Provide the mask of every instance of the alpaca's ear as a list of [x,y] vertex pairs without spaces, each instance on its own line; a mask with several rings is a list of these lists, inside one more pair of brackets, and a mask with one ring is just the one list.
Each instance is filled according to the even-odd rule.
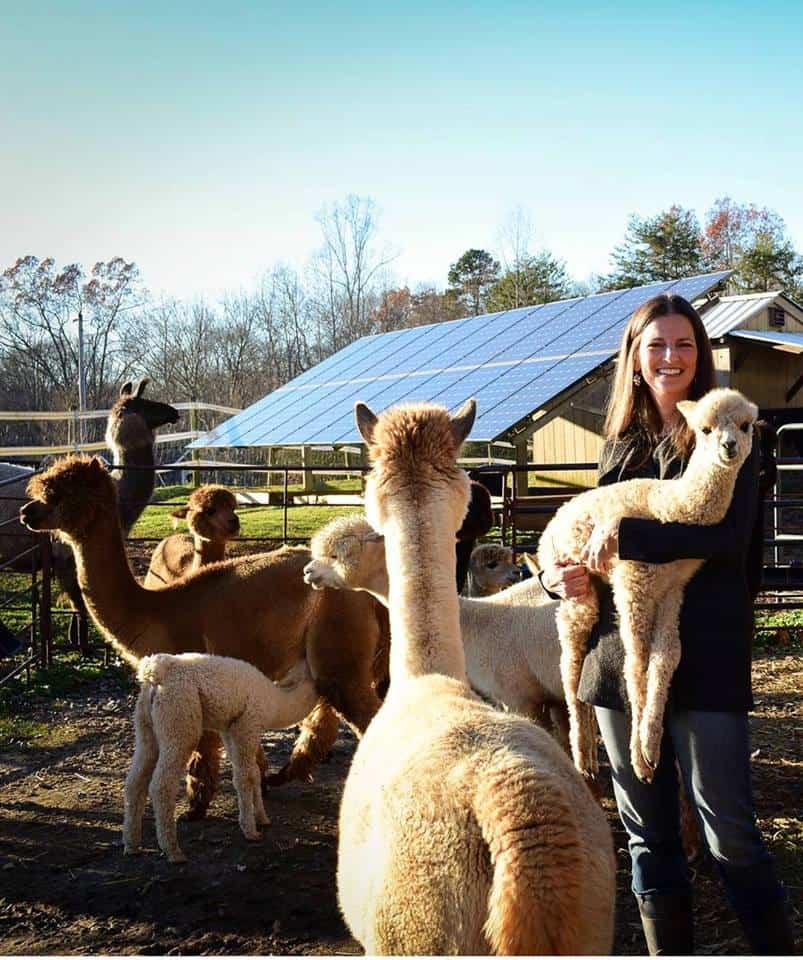
[[175,510],[171,512],[171,516],[177,520],[181,520],[186,518],[189,508],[186,506],[180,507]]
[[365,403],[358,401],[355,405],[354,410],[355,418],[358,429],[365,442],[370,444],[372,442],[373,434],[377,421],[377,417],[368,407]]
[[476,401],[473,397],[466,401],[452,418],[452,432],[456,443],[459,447],[465,441],[469,434],[474,423],[476,415]]
[[104,475],[106,471],[104,464],[98,457],[93,457],[90,462],[89,467],[90,473],[94,475]]
[[691,416],[694,410],[697,405],[697,401],[686,400],[684,401],[679,401],[676,406],[678,410],[687,422],[691,423]]
[[363,542],[384,542],[384,535],[376,531],[373,531],[363,536]]
[[137,398],[141,396],[149,382],[150,382],[150,378],[147,376],[142,376],[139,380],[133,390],[132,395]]
[[119,395],[121,398],[130,396],[132,392],[132,381],[127,381],[121,386]]
[[537,578],[540,572],[540,570],[536,560],[530,553],[524,552],[523,557],[525,564],[532,575]]
[[748,402],[748,407],[750,411],[751,418],[753,423],[756,423],[759,413],[759,409],[757,405],[751,402]]

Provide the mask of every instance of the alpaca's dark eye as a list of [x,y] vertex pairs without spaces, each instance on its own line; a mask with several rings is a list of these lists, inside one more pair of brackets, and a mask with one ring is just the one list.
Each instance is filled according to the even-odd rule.
[[742,432],[747,433],[749,429],[750,425],[750,423],[746,421],[740,425],[740,428]]
[[703,434],[707,435],[711,433],[711,427],[702,427],[701,429]]
[[495,569],[498,565],[498,561],[494,561],[489,563],[488,562],[487,567],[490,569]]
[[209,516],[213,516],[216,512],[216,508],[214,507],[210,507],[205,510],[205,513]]

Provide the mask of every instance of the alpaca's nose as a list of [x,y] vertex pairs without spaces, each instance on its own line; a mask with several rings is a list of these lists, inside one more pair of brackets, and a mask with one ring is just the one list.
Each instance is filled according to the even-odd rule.
[[722,445],[725,451],[725,453],[728,459],[732,459],[736,456],[737,450],[737,444],[736,440],[730,439],[722,442]]

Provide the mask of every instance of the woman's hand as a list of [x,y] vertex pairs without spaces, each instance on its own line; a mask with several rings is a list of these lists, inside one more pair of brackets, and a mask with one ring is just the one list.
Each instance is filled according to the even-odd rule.
[[541,577],[542,585],[551,593],[555,594],[563,599],[571,599],[582,600],[587,594],[590,588],[589,577],[585,565],[567,563],[544,568]]
[[609,572],[611,561],[618,556],[618,521],[595,525],[591,535],[581,553],[581,559],[588,569],[593,573],[605,575]]

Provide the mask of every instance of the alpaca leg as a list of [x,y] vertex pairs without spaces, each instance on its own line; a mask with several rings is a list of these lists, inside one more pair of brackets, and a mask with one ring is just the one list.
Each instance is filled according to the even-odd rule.
[[646,763],[654,770],[658,765],[663,728],[664,713],[670,682],[680,659],[680,644],[678,628],[683,591],[683,586],[672,588],[661,601],[657,611],[652,643],[647,670],[645,703],[639,730],[642,754]]
[[248,840],[259,840],[262,836],[256,825],[256,815],[254,795],[259,789],[260,784],[259,769],[255,759],[258,734],[255,736],[241,726],[235,725],[224,736],[224,741],[232,766],[232,777],[238,800],[239,822],[242,833]]
[[183,745],[176,741],[170,742],[167,737],[160,737],[160,754],[150,785],[150,795],[154,813],[158,843],[160,848],[168,859],[174,863],[186,862],[186,857],[178,846],[175,813],[175,806],[181,774],[186,765],[192,751],[193,742]]
[[576,699],[589,634],[598,617],[599,604],[596,592],[592,589],[583,601],[567,600],[560,602],[556,619],[561,648],[560,665],[561,675],[569,717],[571,753],[575,766],[583,775],[592,776],[592,769],[589,763],[591,751],[589,740],[588,709]]
[[158,745],[147,712],[147,708],[141,694],[135,712],[135,749],[131,767],[125,781],[124,794],[124,813],[123,836],[125,854],[132,855],[140,852],[142,823],[147,796],[148,786],[159,756]]
[[328,701],[320,698],[310,713],[301,723],[301,731],[296,741],[289,761],[279,772],[267,777],[267,785],[278,786],[295,779],[306,781],[312,781],[312,771],[318,762],[326,756],[337,738],[339,723],[338,715]]
[[624,650],[624,662],[623,669],[626,689],[631,711],[631,731],[630,750],[633,769],[639,779],[648,782],[652,779],[653,771],[643,758],[640,737],[640,723],[646,696],[646,686],[647,658],[656,610],[656,600],[654,594],[654,578],[647,573],[643,576],[616,576],[624,569],[621,565],[614,572],[612,583],[615,606],[619,615],[620,633]]
[[219,778],[221,742],[218,734],[212,731],[204,731],[190,759],[186,776],[186,788],[189,804],[186,820],[196,820],[204,818],[216,791]]

